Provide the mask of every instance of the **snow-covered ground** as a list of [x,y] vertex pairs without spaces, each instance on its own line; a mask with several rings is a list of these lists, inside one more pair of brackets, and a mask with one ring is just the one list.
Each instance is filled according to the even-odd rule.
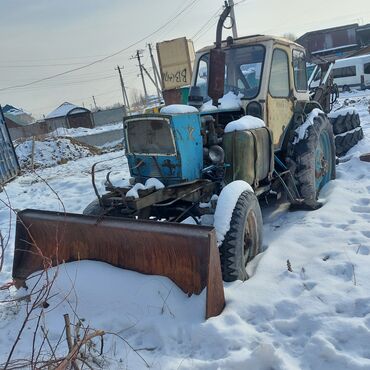
[[[106,264],[89,261],[68,264],[60,267],[46,308],[38,307],[33,313],[14,352],[14,359],[29,358],[32,351],[33,333],[39,314],[43,311],[41,322],[53,347],[58,341],[64,329],[63,314],[68,313],[74,324],[80,319],[83,326],[108,331],[104,341],[103,356],[98,356],[101,341],[95,339],[96,347],[89,348],[97,360],[88,357],[90,366],[111,369],[145,369],[148,365],[154,369],[232,369],[281,370],[306,369],[345,370],[370,369],[370,163],[361,162],[358,157],[362,153],[370,151],[370,116],[368,110],[370,96],[369,92],[347,94],[341,98],[336,107],[346,104],[358,108],[366,137],[343,158],[337,167],[337,178],[322,190],[321,199],[325,204],[317,211],[288,212],[286,203],[264,207],[264,250],[249,268],[251,277],[248,281],[225,284],[226,306],[221,315],[204,321],[205,295],[188,297],[166,278],[143,275],[115,268]],[[90,179],[90,165],[99,160],[106,159],[97,175],[100,190],[107,171],[113,169],[117,178],[128,176],[127,163],[121,151],[77,160],[63,165],[38,171],[39,177],[33,174],[24,175],[7,185],[0,195],[0,200],[8,203],[8,197],[15,209],[32,208],[62,210],[61,204],[44,180],[56,191],[68,212],[81,212],[87,204],[95,198]],[[25,301],[0,303],[0,364],[6,360],[25,316]],[[12,251],[14,240],[14,217],[4,205],[0,203],[0,229],[5,237],[10,236],[3,269],[0,275],[0,285],[11,279]],[[0,300],[16,298],[26,292],[1,291]],[[67,346],[63,335],[55,356],[66,355]],[[35,348],[39,348],[42,338],[41,334],[35,338]],[[287,259],[292,270],[288,272]]]
[[38,138],[34,140],[30,139],[16,145],[16,152],[21,169],[34,169],[51,167],[81,158],[85,158],[100,152],[97,148],[82,143],[75,140],[71,137],[56,137],[49,136],[42,138]]
[[84,136],[97,134],[102,133],[108,131],[112,131],[116,130],[123,129],[123,122],[119,122],[117,123],[113,123],[102,126],[100,126],[93,128],[85,128],[81,127],[77,128],[72,128],[68,129],[63,127],[57,129],[51,133],[49,134],[52,136],[65,136],[78,138],[80,136]]

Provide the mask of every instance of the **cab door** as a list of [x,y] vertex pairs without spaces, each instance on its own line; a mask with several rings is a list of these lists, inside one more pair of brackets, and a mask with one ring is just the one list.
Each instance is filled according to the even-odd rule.
[[269,128],[273,131],[274,145],[275,149],[279,149],[282,143],[284,130],[288,125],[293,115],[294,107],[294,102],[292,92],[290,77],[290,70],[289,66],[290,56],[290,48],[276,47],[273,52],[267,98],[267,123]]

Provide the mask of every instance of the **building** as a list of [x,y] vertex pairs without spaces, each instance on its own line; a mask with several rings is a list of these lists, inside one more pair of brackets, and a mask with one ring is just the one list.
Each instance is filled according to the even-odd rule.
[[51,130],[60,127],[73,128],[84,127],[89,128],[93,128],[94,126],[91,112],[87,108],[77,106],[68,102],[65,102],[46,116],[45,119],[46,124],[49,126]]
[[3,110],[4,116],[8,126],[9,128],[9,125],[22,126],[27,125],[35,121],[33,117],[28,113],[24,111],[23,110],[7,104],[3,108]]
[[296,39],[296,42],[305,47],[311,57],[323,57],[327,60],[334,60],[351,56],[355,54],[357,55],[362,54],[362,50],[370,48],[370,24],[360,26],[357,24],[352,24],[309,32]]

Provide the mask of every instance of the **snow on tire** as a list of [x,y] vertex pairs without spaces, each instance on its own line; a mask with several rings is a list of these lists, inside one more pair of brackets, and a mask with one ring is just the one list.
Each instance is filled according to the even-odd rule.
[[[228,230],[224,236],[222,241],[219,246],[221,264],[223,280],[227,282],[238,280],[246,280],[248,277],[246,270],[247,263],[255,257],[260,252],[262,245],[262,232],[263,224],[261,210],[256,196],[253,191],[247,189],[240,193],[238,197],[232,212],[231,218],[228,223]],[[218,202],[216,212],[221,213],[221,209]],[[228,217],[227,211],[225,217]],[[217,225],[215,225],[217,234]]]

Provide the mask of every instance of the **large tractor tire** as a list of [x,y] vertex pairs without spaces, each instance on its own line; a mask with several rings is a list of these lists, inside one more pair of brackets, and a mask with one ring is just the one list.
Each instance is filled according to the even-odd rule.
[[231,282],[237,280],[246,280],[248,277],[246,270],[247,263],[251,260],[261,251],[262,241],[263,224],[261,210],[256,195],[251,191],[243,191],[240,195],[233,210],[229,228],[219,248],[223,280],[227,282]]
[[[83,214],[86,215],[102,217],[105,216],[120,217],[124,217],[121,213],[119,208],[108,209],[101,206],[98,199],[96,199],[86,206],[88,207],[83,210]],[[127,214],[125,217],[129,217]]]
[[83,211],[84,216],[85,215],[100,216],[104,214],[105,210],[100,204],[98,199],[96,199],[89,204],[87,206]]
[[336,151],[336,155],[339,157],[344,155],[361,140],[363,139],[364,135],[363,136],[363,131],[361,127],[360,127],[350,131],[349,131],[343,134],[337,135],[335,138]]
[[349,112],[342,115],[335,116],[330,118],[333,127],[333,131],[334,135],[336,135],[344,133],[348,131],[350,131],[360,126],[360,121],[359,114],[357,113],[351,113]]
[[324,113],[319,113],[313,120],[313,124],[307,127],[305,137],[296,143],[289,143],[287,162],[295,181],[295,184],[304,202],[304,206],[312,209],[316,209],[320,206],[317,201],[319,193],[323,186],[333,179],[335,179],[336,173],[335,164],[336,166],[336,159],[334,138],[332,126],[327,117]]

